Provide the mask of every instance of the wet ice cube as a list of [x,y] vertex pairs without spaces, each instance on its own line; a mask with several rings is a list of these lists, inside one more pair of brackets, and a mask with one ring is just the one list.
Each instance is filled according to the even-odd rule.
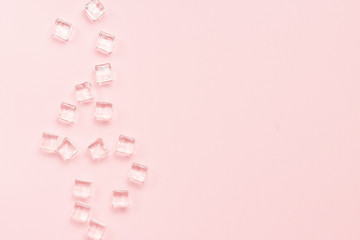
[[99,34],[96,49],[99,51],[107,54],[111,54],[113,51],[115,43],[115,36],[112,35],[101,31]]
[[116,208],[124,208],[128,207],[130,202],[129,201],[129,191],[127,190],[117,190],[113,191],[113,207]]
[[122,135],[119,136],[118,145],[116,151],[119,155],[126,157],[127,157],[134,153],[133,152],[135,147],[135,139],[133,138]]
[[55,152],[57,148],[58,142],[59,137],[56,135],[47,133],[43,133],[42,135],[42,139],[41,146],[40,145],[41,150],[49,152]]
[[91,219],[89,223],[89,226],[86,235],[89,239],[94,240],[100,240],[104,238],[105,231],[106,229],[106,225],[96,220],[92,219]]
[[128,176],[130,181],[132,181],[138,183],[143,183],[147,174],[147,169],[149,169],[145,166],[137,163],[133,163],[133,164],[130,171]]
[[97,0],[90,0],[85,6],[85,12],[91,21],[95,22],[96,21],[101,17],[104,15],[105,11],[103,4],[99,3],[101,2]]
[[94,98],[94,97],[91,91],[91,84],[88,82],[83,82],[85,83],[77,84],[75,87],[75,93],[77,100],[81,103],[89,102],[93,100]]
[[70,139],[66,137],[65,137],[58,147],[56,151],[62,158],[63,160],[68,161],[66,160],[71,160],[78,151],[78,147],[74,145]]
[[55,26],[53,32],[53,37],[64,41],[68,41],[70,38],[72,30],[72,25],[69,23],[65,21],[58,18],[55,22]]
[[112,66],[108,63],[104,63],[106,64],[100,64],[95,66],[96,76],[96,83],[99,85],[108,84],[112,82],[114,78],[113,75],[111,67]]
[[111,120],[112,114],[112,104],[107,102],[96,102],[95,115],[95,119],[101,121],[107,121]]
[[94,160],[99,160],[104,158],[108,155],[109,151],[109,150],[105,145],[102,138],[98,138],[97,140],[88,147],[88,150],[91,156]]
[[90,216],[91,207],[88,205],[80,202],[76,202],[74,206],[74,210],[73,213],[72,218],[74,221],[83,223],[87,222]]
[[60,108],[60,110],[58,114],[58,120],[60,120],[62,122],[69,124],[73,124],[75,121],[77,111],[77,107],[74,105],[68,103],[62,102]]
[[86,199],[90,197],[92,193],[92,182],[87,180],[77,179],[76,178],[73,191],[73,195],[77,198]]

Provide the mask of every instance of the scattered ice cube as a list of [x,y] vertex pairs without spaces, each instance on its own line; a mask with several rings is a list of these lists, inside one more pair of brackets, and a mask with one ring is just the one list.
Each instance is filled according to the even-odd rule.
[[115,36],[112,35],[101,31],[99,34],[96,49],[100,51],[101,52],[108,54],[111,54],[113,51],[115,43]]
[[86,235],[89,239],[94,240],[100,240],[104,238],[105,231],[106,229],[106,225],[96,220],[92,219],[91,219],[89,223],[89,226]]
[[91,21],[95,22],[96,21],[101,17],[104,15],[105,11],[103,4],[102,4],[97,0],[90,0],[85,6],[85,12]]
[[112,116],[112,103],[104,102],[96,102],[95,115],[95,119],[99,121],[107,121],[111,120]]
[[92,182],[87,180],[76,179],[73,191],[73,195],[77,198],[86,199],[90,197],[92,193]]
[[116,208],[124,208],[128,207],[130,203],[129,200],[129,191],[127,190],[117,190],[113,191],[113,207]]
[[108,84],[112,83],[112,82],[114,79],[110,63],[106,63],[104,64],[100,64],[95,66],[96,76],[96,83],[99,85]]
[[72,30],[72,24],[58,18],[55,22],[55,26],[53,32],[53,37],[64,41],[68,41],[70,38]]
[[133,164],[130,171],[128,176],[130,181],[132,181],[138,183],[143,183],[147,174],[147,169],[149,169],[145,166],[137,163],[133,163]]
[[69,124],[73,124],[75,121],[77,111],[77,107],[74,105],[68,103],[62,102],[60,108],[60,110],[58,114],[58,120],[60,120],[62,122]]
[[91,91],[91,86],[90,82],[83,82],[85,83],[77,84],[75,87],[75,93],[77,100],[81,103],[89,102],[93,100],[94,98],[94,97]]
[[102,138],[98,138],[97,140],[88,147],[88,150],[91,156],[94,160],[99,160],[104,158],[108,155],[109,151],[109,150],[105,145]]
[[56,135],[47,133],[43,133],[42,136],[42,140],[41,147],[40,145],[41,150],[49,152],[55,152],[57,148],[58,142],[59,137]]
[[80,202],[76,202],[74,206],[74,210],[73,212],[72,219],[77,222],[83,223],[87,222],[90,216],[91,207],[88,205]]
[[119,136],[119,137],[117,149],[116,150],[117,154],[122,155],[120,156],[126,157],[131,156],[129,155],[133,154],[134,149],[135,145],[135,139],[133,138],[122,135]]
[[62,158],[63,160],[68,161],[66,160],[71,160],[78,151],[78,147],[73,144],[69,138],[65,137],[58,147],[56,151]]

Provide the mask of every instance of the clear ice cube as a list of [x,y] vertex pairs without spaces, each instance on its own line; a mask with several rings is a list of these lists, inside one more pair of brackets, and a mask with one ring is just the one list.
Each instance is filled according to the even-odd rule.
[[112,83],[112,82],[114,79],[110,63],[106,63],[104,64],[100,64],[95,66],[96,76],[96,83],[99,85],[108,84]]
[[57,148],[58,142],[59,137],[56,135],[47,133],[43,133],[42,135],[42,139],[41,146],[40,145],[41,150],[48,152],[55,152]]
[[128,207],[130,203],[129,200],[129,191],[127,190],[117,190],[113,191],[113,207],[116,208],[124,208]]
[[91,91],[91,86],[90,82],[83,82],[85,83],[77,84],[75,87],[75,93],[77,100],[81,103],[89,102],[93,100],[94,98],[94,97]]
[[112,35],[101,31],[99,34],[96,49],[99,51],[107,54],[111,54],[113,52],[115,43],[115,36]]
[[65,137],[58,147],[56,151],[62,158],[62,159],[66,161],[71,160],[78,151],[78,147],[74,145],[70,139],[66,137]]
[[89,223],[89,226],[86,235],[89,239],[94,240],[100,240],[104,238],[105,231],[106,229],[106,225],[96,220],[92,219],[91,219]]
[[109,150],[105,145],[102,138],[98,138],[95,142],[90,145],[89,144],[88,150],[91,156],[94,160],[99,160],[104,158],[108,155],[109,151]]
[[77,179],[76,178],[73,191],[73,195],[76,197],[74,198],[87,199],[91,196],[92,192],[92,182],[87,180]]
[[60,110],[58,114],[58,120],[64,123],[69,124],[73,124],[75,121],[77,111],[77,107],[74,105],[68,103],[62,102],[60,108]]
[[95,115],[95,119],[99,121],[107,121],[111,120],[112,116],[112,103],[104,102],[96,102]]
[[76,202],[74,206],[74,210],[72,215],[72,219],[77,222],[83,223],[87,222],[90,216],[91,207],[88,205],[80,202]]
[[85,6],[85,12],[91,21],[95,22],[96,21],[102,17],[104,15],[105,11],[103,4],[99,3],[101,2],[97,0],[90,0]]
[[119,138],[117,148],[116,150],[117,154],[122,155],[120,156],[127,157],[134,153],[133,152],[135,147],[135,139],[133,138],[122,135],[120,135]]
[[143,183],[147,174],[147,172],[148,168],[145,166],[137,163],[133,163],[133,164],[130,171],[128,176],[130,181],[138,183]]
[[68,41],[70,38],[72,30],[72,26],[71,23],[69,23],[63,20],[58,18],[55,22],[55,26],[53,32],[53,37],[64,41]]

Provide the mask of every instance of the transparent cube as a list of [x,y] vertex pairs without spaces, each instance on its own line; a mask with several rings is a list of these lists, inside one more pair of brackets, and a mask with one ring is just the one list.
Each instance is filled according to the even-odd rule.
[[76,202],[74,206],[74,210],[72,215],[72,219],[77,222],[83,223],[87,222],[90,216],[91,211],[91,207],[88,205],[80,202]]
[[57,148],[58,142],[59,137],[56,135],[47,133],[43,133],[42,135],[42,139],[41,146],[40,145],[41,150],[48,152],[55,152]]
[[112,71],[111,66],[109,63],[105,63],[105,64],[96,65],[95,67],[96,75],[96,83],[99,85],[108,84],[112,83],[112,82],[114,79]]
[[56,151],[62,158],[63,160],[67,161],[73,159],[73,158],[78,151],[78,147],[74,145],[70,139],[66,137],[65,137],[58,147]]
[[60,108],[60,110],[58,114],[58,120],[64,123],[68,124],[72,124],[74,123],[76,118],[77,108],[76,106],[68,103],[62,102]]
[[119,136],[118,145],[116,151],[117,154],[124,157],[128,157],[132,155],[130,154],[134,154],[133,153],[135,146],[135,139],[133,138],[122,135]]
[[85,12],[89,18],[90,20],[94,22],[98,20],[104,15],[105,11],[103,4],[102,4],[97,0],[90,0],[85,6]]
[[147,174],[147,172],[148,168],[145,166],[137,163],[133,163],[133,164],[130,171],[128,176],[130,181],[138,183],[143,183]]
[[117,190],[113,191],[113,207],[116,208],[124,208],[128,207],[130,203],[129,198],[129,191],[127,190]]
[[104,32],[100,32],[98,38],[98,40],[96,48],[99,51],[107,54],[111,54],[113,52],[115,44],[115,36],[112,35]]
[[86,235],[89,239],[94,240],[100,240],[104,238],[106,227],[106,225],[96,220],[92,219],[91,219],[89,223],[89,226]]
[[88,147],[88,150],[91,156],[94,160],[99,160],[104,158],[109,154],[109,150],[105,145],[102,138],[98,138],[97,140]]
[[77,179],[76,178],[75,183],[73,190],[73,195],[77,198],[83,199],[87,199],[91,196],[92,192],[92,182],[87,180]]
[[81,103],[89,102],[93,100],[94,98],[94,97],[91,91],[91,84],[88,82],[83,82],[85,83],[77,84],[75,87],[75,93],[77,100]]
[[95,119],[99,121],[107,121],[111,120],[112,116],[112,103],[104,102],[96,102],[95,115]]
[[55,26],[53,32],[53,37],[57,39],[63,40],[64,41],[68,41],[70,38],[72,30],[72,25],[69,23],[65,21],[58,18],[55,22]]

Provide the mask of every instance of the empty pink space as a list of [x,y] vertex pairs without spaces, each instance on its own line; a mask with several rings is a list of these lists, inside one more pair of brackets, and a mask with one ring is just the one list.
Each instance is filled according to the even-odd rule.
[[[0,140],[1,238],[6,239],[29,239],[44,240],[85,239],[86,235],[103,236],[109,240],[222,239],[245,240],[358,240],[360,235],[360,80],[359,64],[360,48],[359,16],[360,2],[353,0],[252,0],[190,0],[138,0],[134,1],[102,0],[105,15],[92,8],[93,23],[84,11],[87,0],[3,1],[0,17],[0,56],[1,76],[0,99]],[[76,199],[73,195],[75,179],[91,180],[91,197],[80,201],[90,208],[91,229],[88,223],[82,224],[72,220]],[[71,160],[64,161],[54,152],[54,142],[60,142],[67,136],[79,149]],[[71,24],[72,30],[68,42],[53,38],[52,33],[57,17]],[[57,120],[62,101],[77,106],[75,122],[67,125]],[[120,134],[136,139],[134,152],[127,157],[116,154]],[[100,137],[110,152],[100,161],[94,161],[87,148]],[[79,104],[75,94],[75,85],[90,82],[93,101]],[[112,103],[111,116],[106,115],[106,121],[98,121],[95,115],[97,102]],[[129,190],[125,208],[113,209],[114,190]],[[128,180],[129,174],[142,181],[145,171],[130,172],[134,162],[147,167],[144,184]],[[104,74],[97,79],[95,65],[111,64]],[[60,136],[44,141],[48,152],[41,151],[43,132]],[[116,37],[101,39],[102,52],[96,50],[100,31]],[[58,32],[67,37],[67,25]],[[77,213],[87,219],[88,211]],[[90,96],[86,90],[85,99]]]

